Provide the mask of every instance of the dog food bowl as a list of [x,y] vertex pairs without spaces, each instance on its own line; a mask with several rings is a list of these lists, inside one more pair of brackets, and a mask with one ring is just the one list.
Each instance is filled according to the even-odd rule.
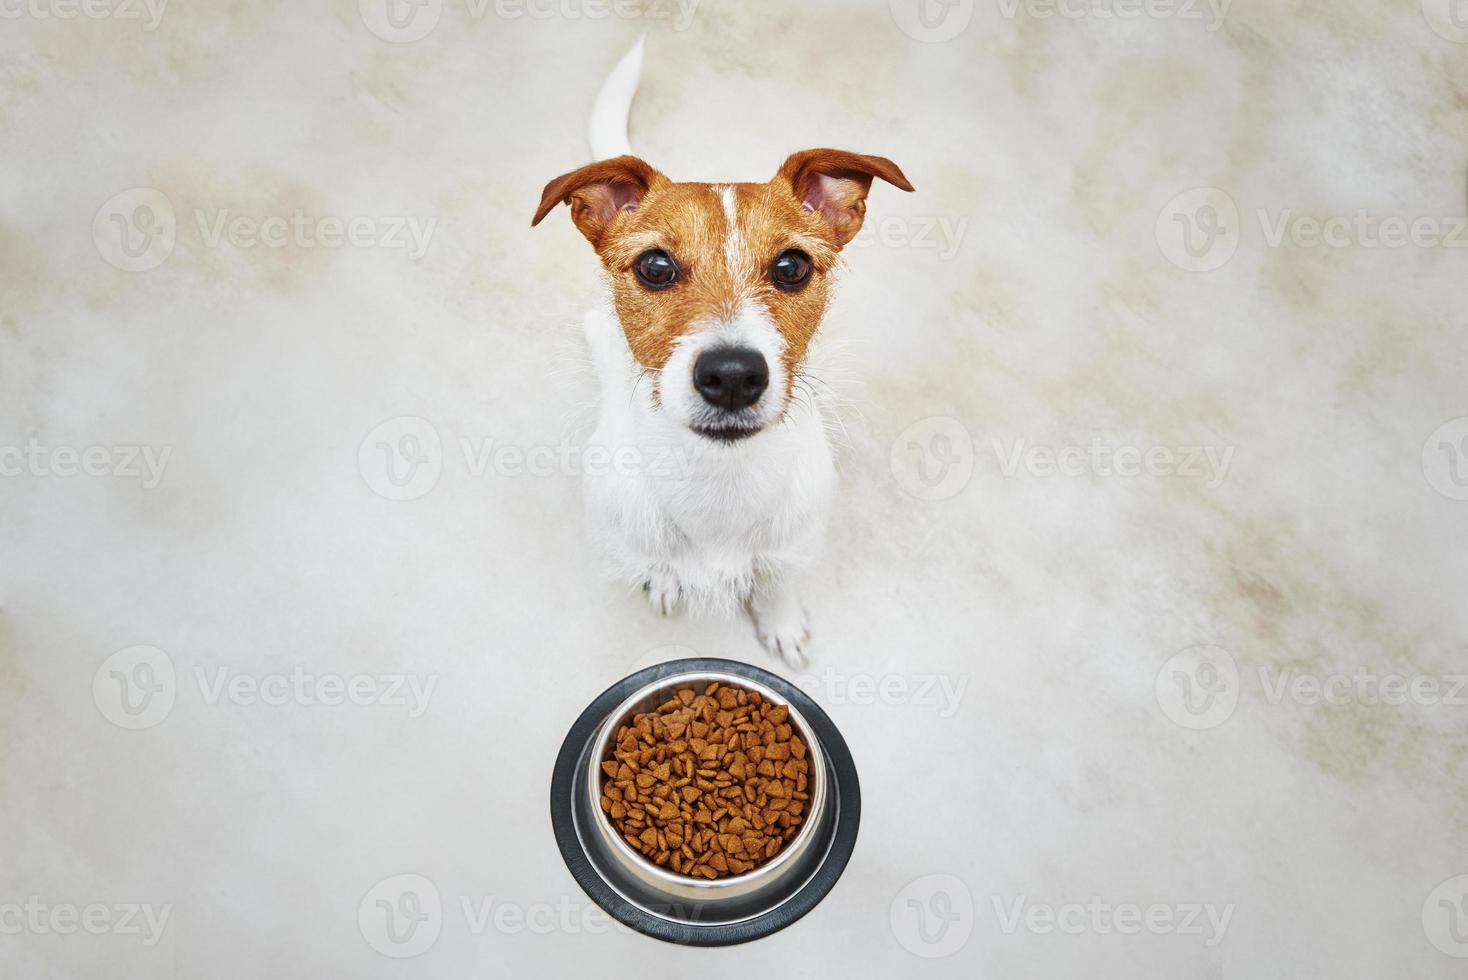
[[[554,770],[551,791],[552,822],[557,842],[570,872],[589,897],[620,922],[655,938],[686,945],[728,945],[756,939],[782,929],[812,909],[830,890],[843,871],[854,846],[860,814],[860,785],[849,751],[831,721],[809,697],[779,677],[748,664],[716,659],[685,659],[657,665],[630,675],[604,692],[578,718],[562,746]],[[617,729],[638,713],[651,710],[685,686],[698,690],[715,681],[759,692],[766,699],[789,706],[789,724],[808,746],[810,785],[805,822],[776,857],[743,874],[711,879],[694,878],[660,867],[628,845],[600,808],[602,759],[607,758]]]

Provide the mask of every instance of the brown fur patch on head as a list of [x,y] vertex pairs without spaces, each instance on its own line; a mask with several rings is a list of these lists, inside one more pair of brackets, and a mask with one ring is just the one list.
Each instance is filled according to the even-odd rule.
[[[786,343],[782,356],[788,397],[811,342],[825,314],[830,295],[831,277],[839,258],[839,245],[833,240],[821,218],[804,208],[785,184],[774,180],[768,183],[736,185],[733,194],[739,234],[736,239],[739,266],[755,289],[754,296],[768,313]],[[783,252],[793,249],[804,253],[811,259],[812,271],[808,283],[797,291],[777,290],[770,277],[770,267]]]
[[[820,149],[793,154],[769,182],[736,184],[674,183],[636,157],[622,157],[576,170],[546,185],[536,223],[561,199],[572,205],[574,221],[596,250],[609,277],[613,302],[634,357],[645,368],[661,370],[681,336],[736,319],[746,304],[757,304],[784,339],[783,361],[787,397],[829,302],[829,279],[842,249],[860,229],[865,210],[865,198],[874,175],[911,191],[899,168],[884,158]],[[650,290],[639,282],[634,268],[642,254],[655,249],[669,254],[679,269],[677,282],[668,289]],[[797,290],[778,290],[771,279],[771,266],[784,251],[795,249],[809,257],[812,268],[809,280]]]
[[[838,256],[819,219],[803,208],[786,187],[779,184],[744,184],[672,183],[646,196],[638,208],[617,217],[599,253],[610,279],[613,301],[635,358],[645,367],[661,369],[679,338],[696,329],[734,320],[745,303],[754,303],[767,312],[786,341],[784,357],[789,377],[798,367],[826,309],[829,275]],[[795,292],[778,291],[769,280],[769,268],[777,256],[793,247],[810,255],[814,272],[804,288]],[[671,289],[651,292],[638,282],[633,265],[650,248],[664,251],[679,265],[679,282]]]
[[[698,183],[671,183],[648,195],[636,210],[619,215],[603,246],[597,249],[609,279],[613,303],[635,359],[645,367],[660,371],[678,339],[702,322],[714,323],[735,314],[740,290],[721,259],[728,226],[713,185]],[[639,257],[651,249],[666,252],[678,267],[678,281],[671,288],[659,291],[649,290],[638,281],[634,267]]]

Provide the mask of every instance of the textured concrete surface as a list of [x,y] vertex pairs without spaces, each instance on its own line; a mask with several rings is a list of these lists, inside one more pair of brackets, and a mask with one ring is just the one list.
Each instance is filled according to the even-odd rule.
[[[1465,192],[1468,152],[1468,11],[1443,3],[1049,4],[1008,0],[823,4],[430,3],[390,22],[376,2],[169,4],[0,2],[0,761],[0,975],[19,978],[562,976],[705,970],[803,976],[1458,977],[1468,961],[1468,442]],[[764,179],[792,149],[825,144],[892,156],[919,188],[913,196],[878,187],[824,333],[845,418],[841,491],[827,556],[808,588],[818,660],[802,680],[844,731],[864,778],[865,811],[856,858],[831,896],[793,929],[737,950],[678,950],[608,925],[564,871],[546,818],[549,771],[564,730],[599,690],[675,647],[766,663],[746,623],[665,621],[599,578],[578,520],[577,448],[591,395],[576,324],[599,290],[595,260],[562,212],[532,233],[527,223],[544,181],[584,161],[585,114],[601,77],[642,30],[648,65],[630,129],[637,151],[675,178]]]

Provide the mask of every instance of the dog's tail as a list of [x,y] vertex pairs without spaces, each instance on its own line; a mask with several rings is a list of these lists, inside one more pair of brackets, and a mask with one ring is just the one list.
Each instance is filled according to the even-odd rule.
[[589,144],[593,160],[602,160],[631,153],[627,130],[630,108],[639,84],[642,66],[645,36],[644,34],[620,60],[604,82],[596,97],[591,113],[588,131]]

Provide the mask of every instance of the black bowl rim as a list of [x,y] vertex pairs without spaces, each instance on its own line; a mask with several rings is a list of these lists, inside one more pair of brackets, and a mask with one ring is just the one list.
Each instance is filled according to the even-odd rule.
[[[646,935],[679,945],[716,946],[739,944],[768,936],[802,918],[831,891],[852,856],[858,832],[861,808],[859,779],[849,749],[833,722],[806,693],[773,673],[743,662],[717,658],[688,658],[657,664],[631,674],[606,689],[578,717],[563,742],[554,767],[550,791],[551,820],[557,844],[569,871],[587,896],[618,921]],[[762,683],[796,706],[819,741],[829,766],[828,792],[832,792],[835,817],[831,844],[816,871],[801,889],[775,908],[745,921],[707,926],[675,922],[652,915],[626,901],[604,881],[582,849],[572,822],[577,765],[588,741],[607,714],[639,688],[672,675],[701,671],[728,673]]]

